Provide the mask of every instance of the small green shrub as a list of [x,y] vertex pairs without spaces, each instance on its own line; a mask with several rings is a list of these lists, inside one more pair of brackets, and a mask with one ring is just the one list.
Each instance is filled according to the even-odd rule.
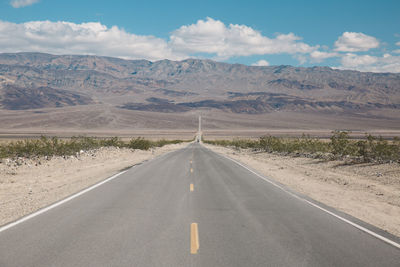
[[139,137],[137,138],[131,139],[131,140],[128,145],[129,148],[134,149],[148,150],[149,149],[152,147],[152,143],[148,140],[144,140],[146,139]]
[[334,131],[333,134],[330,139],[331,141],[330,146],[331,144],[331,153],[337,157],[342,157],[348,155],[356,155],[357,150],[355,145],[354,147],[354,142],[349,141],[349,133],[346,131]]
[[121,138],[116,137],[112,137],[112,138],[100,140],[100,146],[109,147],[123,147],[126,145],[119,139]]

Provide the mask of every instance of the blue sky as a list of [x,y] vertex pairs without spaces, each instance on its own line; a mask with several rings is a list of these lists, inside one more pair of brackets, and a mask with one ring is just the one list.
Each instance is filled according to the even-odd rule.
[[0,0],[0,52],[36,51],[57,54],[92,54],[137,59],[142,58],[154,61],[165,58],[176,60],[192,57],[206,58],[233,63],[272,65],[288,64],[298,66],[310,66],[319,65],[364,71],[391,72],[400,72],[400,1],[320,1],[292,1],[286,0],[266,1],[227,1],[223,0],[183,1],[126,1],[116,0],[110,1],[12,0]]

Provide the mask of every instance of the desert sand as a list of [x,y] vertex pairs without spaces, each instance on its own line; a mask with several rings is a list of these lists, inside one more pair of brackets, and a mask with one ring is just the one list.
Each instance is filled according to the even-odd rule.
[[347,165],[342,161],[323,161],[311,158],[286,156],[275,154],[255,152],[250,150],[240,150],[210,145],[205,146],[218,153],[225,155],[242,163],[257,171],[261,174],[269,178],[287,186],[294,191],[301,193],[338,210],[346,213],[395,235],[400,236],[400,164],[396,163],[380,164],[367,164]]

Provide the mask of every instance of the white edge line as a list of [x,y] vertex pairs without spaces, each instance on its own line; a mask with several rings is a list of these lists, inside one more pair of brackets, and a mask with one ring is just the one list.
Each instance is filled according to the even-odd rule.
[[89,187],[70,196],[57,202],[28,215],[23,217],[22,218],[10,223],[5,225],[2,227],[0,227],[0,232],[2,232],[8,229],[28,220],[48,211],[69,201],[77,197],[98,187],[116,178],[127,171],[128,170],[125,170],[110,177],[100,182]]
[[[70,196],[66,198],[52,204],[35,212],[25,216],[13,222],[7,224],[1,227],[0,228],[0,233],[19,224],[37,216],[46,212],[71,200],[77,197],[98,187],[116,178],[126,172],[130,169],[135,166],[135,165],[128,169],[120,172],[102,181],[97,183]],[[141,164],[148,162],[157,158],[161,158],[165,156],[170,153],[177,151],[178,150],[174,150],[170,151],[155,157],[155,158],[145,161],[141,162]],[[180,149],[185,149],[191,144],[189,143],[188,145]]]
[[[258,177],[278,188],[287,193],[300,200],[304,201],[310,205],[323,211],[341,220],[342,221],[347,223],[358,229],[375,237],[395,247],[400,249],[400,244],[391,240],[372,231],[360,225],[342,217],[316,204],[293,193],[287,190],[283,187],[277,184],[247,167],[241,163],[227,156],[217,153],[225,158],[226,158],[234,162],[238,165],[244,168],[254,174]],[[215,152],[211,150],[211,151],[215,153],[217,152]]]

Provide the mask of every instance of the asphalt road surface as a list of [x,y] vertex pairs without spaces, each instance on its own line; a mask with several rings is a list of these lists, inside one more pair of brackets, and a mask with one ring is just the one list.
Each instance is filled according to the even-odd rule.
[[400,249],[393,246],[325,212],[265,181],[248,170],[196,143],[181,150],[170,153],[135,167],[94,189],[28,220],[0,232],[0,266],[211,266],[400,266]]

